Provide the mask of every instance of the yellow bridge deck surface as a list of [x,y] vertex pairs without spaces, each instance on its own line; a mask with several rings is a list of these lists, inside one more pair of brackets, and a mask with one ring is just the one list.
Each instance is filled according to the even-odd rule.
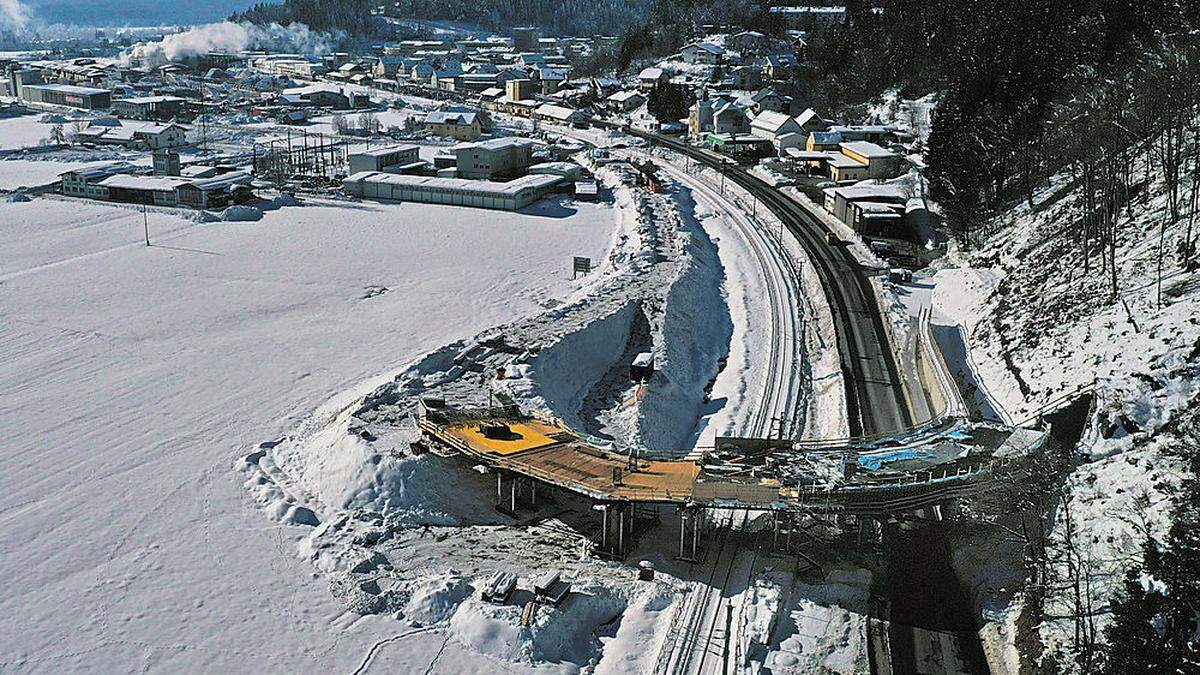
[[[634,471],[627,470],[627,457],[582,444],[571,432],[561,427],[533,420],[506,422],[515,437],[511,439],[496,439],[483,436],[478,422],[446,426],[423,422],[422,426],[430,433],[471,454],[492,457],[499,467],[573,490],[612,499],[685,502],[691,498],[700,467],[693,461],[640,461]],[[618,479],[614,483],[614,470]]]
[[506,439],[489,438],[483,434],[478,423],[474,423],[464,426],[447,427],[443,429],[444,433],[459,440],[478,452],[506,456],[556,444],[563,441],[551,437],[551,435],[565,433],[564,429],[535,420],[507,423],[513,435]]

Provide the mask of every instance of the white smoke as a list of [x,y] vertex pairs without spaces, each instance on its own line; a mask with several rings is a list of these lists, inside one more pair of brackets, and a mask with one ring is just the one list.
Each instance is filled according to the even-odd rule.
[[[183,32],[166,36],[159,42],[138,44],[128,55],[148,66],[156,66],[210,53],[236,53],[247,50],[262,50],[310,55],[321,55],[331,52],[339,37],[327,33],[312,31],[306,24],[294,23],[284,26],[278,24],[260,25],[225,21],[196,27]],[[0,0],[1,3],[16,0]]]
[[30,14],[28,10],[20,0],[0,0],[0,29],[14,29],[19,30],[24,28],[30,22]]

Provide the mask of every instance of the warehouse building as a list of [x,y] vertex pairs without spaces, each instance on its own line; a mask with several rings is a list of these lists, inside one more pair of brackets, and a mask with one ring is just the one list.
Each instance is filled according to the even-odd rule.
[[170,120],[179,114],[186,100],[182,98],[173,96],[145,96],[114,100],[112,104],[113,112],[120,117],[139,120]]
[[20,86],[21,98],[29,103],[62,106],[85,109],[105,109],[110,107],[112,103],[110,90],[72,85],[42,84],[28,84]]
[[371,171],[384,171],[394,173],[408,173],[425,166],[419,157],[419,146],[407,144],[372,149],[348,154],[349,174]]
[[456,175],[461,178],[484,179],[506,178],[523,174],[532,163],[533,140],[520,138],[504,137],[476,143],[464,144],[454,147]]
[[136,166],[124,161],[104,161],[89,164],[60,174],[62,195],[95,199],[107,199],[108,194],[107,190],[99,185],[100,182],[112,176],[123,173],[129,173],[136,170]]
[[380,172],[364,172],[349,176],[343,182],[343,188],[347,194],[365,198],[453,205],[505,210],[517,210],[535,202],[554,191],[563,183],[563,177],[555,175],[529,175],[507,182],[402,175]]

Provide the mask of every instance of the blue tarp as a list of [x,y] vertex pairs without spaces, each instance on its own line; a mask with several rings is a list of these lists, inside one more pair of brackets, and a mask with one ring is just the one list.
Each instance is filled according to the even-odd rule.
[[880,469],[883,465],[911,459],[920,459],[927,458],[931,455],[924,450],[910,449],[905,449],[887,452],[873,453],[869,455],[861,456],[857,459],[860,465],[867,470],[874,471]]

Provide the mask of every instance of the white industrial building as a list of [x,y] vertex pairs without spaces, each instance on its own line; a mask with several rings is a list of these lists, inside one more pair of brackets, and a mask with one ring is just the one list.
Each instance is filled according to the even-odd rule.
[[503,137],[475,143],[462,144],[453,148],[457,176],[461,178],[488,179],[521,175],[532,163],[532,150],[534,143],[529,139],[510,137]]
[[375,148],[348,154],[349,173],[353,174],[368,171],[384,171],[394,173],[404,173],[417,169],[425,164],[419,159],[419,146],[406,144],[403,145]]
[[365,198],[453,205],[506,210],[517,210],[535,202],[555,190],[565,180],[559,175],[533,174],[505,182],[405,175],[380,172],[362,172],[350,176],[343,181],[343,188],[347,194]]

